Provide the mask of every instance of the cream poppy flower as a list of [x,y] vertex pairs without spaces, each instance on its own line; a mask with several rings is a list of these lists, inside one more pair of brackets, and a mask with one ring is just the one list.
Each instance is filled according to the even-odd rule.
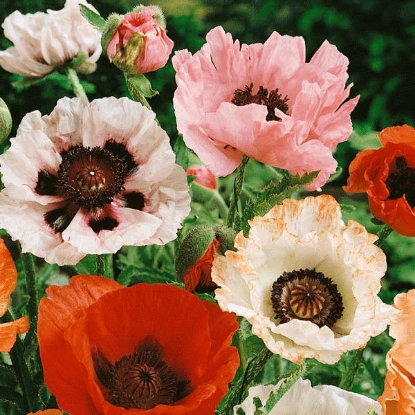
[[0,52],[0,64],[6,71],[28,77],[42,77],[53,71],[58,67],[70,61],[82,52],[86,54],[87,58],[82,66],[82,71],[90,73],[96,69],[96,62],[102,53],[100,32],[90,24],[81,14],[79,5],[82,4],[94,9],[86,0],[67,0],[63,9],[59,10],[49,10],[45,13],[40,12],[24,15],[16,10],[6,18],[2,25],[5,36],[14,44],[6,50]]
[[50,263],[65,264],[75,264],[87,254],[115,253],[124,245],[137,246],[155,244],[164,244],[176,238],[177,229],[190,210],[190,199],[185,171],[175,163],[175,158],[167,134],[156,122],[154,112],[127,98],[118,99],[111,97],[89,102],[80,98],[62,98],[50,115],[43,116],[37,111],[27,114],[20,124],[16,137],[11,139],[11,146],[0,158],[2,178],[5,188],[0,194],[0,226],[6,229],[13,238],[21,242],[23,251],[32,253]]
[[[381,407],[379,403],[365,396],[355,393],[346,391],[331,385],[321,385],[312,387],[309,380],[299,379],[283,396],[269,413],[269,415],[307,415],[311,414],[326,415],[367,415],[369,410],[371,410],[380,415],[382,414]],[[278,390],[282,381],[275,385],[258,385],[249,389],[249,395],[241,405],[234,407],[234,414],[237,414],[238,408],[243,409],[246,415],[253,414],[256,410],[253,400],[256,396],[260,399],[263,405],[265,405],[271,392]]]
[[376,296],[381,288],[380,281],[386,270],[386,258],[381,249],[374,245],[377,236],[368,233],[362,225],[350,220],[347,227],[342,220],[340,208],[335,199],[328,195],[297,200],[288,199],[281,205],[277,205],[263,217],[255,217],[250,223],[251,227],[248,239],[239,233],[234,241],[237,252],[228,251],[225,256],[218,256],[213,262],[212,279],[220,288],[215,291],[216,298],[222,309],[244,317],[251,323],[253,333],[263,339],[268,349],[298,364],[305,358],[315,358],[324,363],[336,363],[344,352],[365,346],[370,337],[381,333],[395,317],[396,311],[392,306],[386,305]]

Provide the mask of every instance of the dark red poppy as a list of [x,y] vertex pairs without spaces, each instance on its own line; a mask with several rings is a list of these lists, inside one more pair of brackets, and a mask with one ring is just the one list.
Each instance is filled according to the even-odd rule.
[[109,414],[114,415],[144,413],[162,415],[199,414],[204,415],[213,414],[217,405],[226,392],[239,364],[237,349],[230,346],[232,337],[238,326],[234,315],[223,311],[215,304],[200,300],[197,296],[179,288],[165,284],[140,284],[126,288],[113,281],[101,277],[82,275],[71,278],[71,286],[54,286],[47,289],[48,298],[43,298],[40,303],[38,332],[41,356],[46,384],[57,400],[59,407],[73,415]]
[[382,147],[378,149],[371,149],[360,152],[352,162],[349,167],[350,176],[344,189],[348,192],[356,193],[367,192],[370,209],[374,217],[385,223],[399,233],[408,236],[415,236],[415,129],[407,125],[402,126],[388,127],[378,134]]

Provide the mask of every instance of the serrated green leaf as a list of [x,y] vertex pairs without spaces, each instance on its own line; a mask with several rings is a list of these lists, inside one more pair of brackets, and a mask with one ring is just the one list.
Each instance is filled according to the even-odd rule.
[[271,393],[264,407],[264,415],[269,414],[278,402],[289,389],[302,377],[308,372],[310,371],[315,364],[304,361],[301,365],[297,366],[289,375],[288,377],[283,380],[279,386],[278,390],[271,392]]
[[102,32],[105,25],[105,19],[103,18],[97,13],[84,5],[80,4],[80,10],[82,15],[87,19],[90,24],[94,26]]
[[244,226],[244,233],[248,233],[249,227],[248,220],[255,216],[263,216],[274,206],[282,203],[284,199],[291,197],[295,192],[300,190],[305,186],[311,184],[317,176],[319,172],[315,171],[316,172],[306,173],[302,176],[298,175],[290,175],[287,171],[286,173],[279,182],[269,182],[262,192],[256,194],[255,200],[248,203],[244,211],[242,222]]

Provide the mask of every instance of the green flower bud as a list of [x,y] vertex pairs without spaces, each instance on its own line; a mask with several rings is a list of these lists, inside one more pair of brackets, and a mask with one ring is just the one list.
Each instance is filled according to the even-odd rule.
[[12,127],[12,119],[11,114],[6,104],[3,99],[0,98],[0,143],[4,141],[9,135]]
[[210,274],[214,258],[217,253],[223,254],[228,250],[234,250],[234,244],[235,232],[231,229],[221,226],[211,228],[207,226],[200,226],[190,231],[183,241],[177,252],[175,265],[177,274],[180,280],[184,283],[187,290],[200,292],[211,291],[217,287],[211,278]]

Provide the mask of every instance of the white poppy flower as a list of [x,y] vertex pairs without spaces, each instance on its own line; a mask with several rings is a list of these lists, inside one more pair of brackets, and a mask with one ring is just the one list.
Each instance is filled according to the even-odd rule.
[[315,358],[324,363],[336,363],[344,352],[364,347],[371,336],[379,335],[396,316],[396,310],[391,306],[384,304],[377,295],[381,287],[380,281],[386,270],[386,258],[382,250],[373,244],[377,237],[368,233],[362,225],[350,220],[347,227],[342,220],[340,206],[329,194],[299,200],[287,199],[263,217],[255,217],[250,223],[251,227],[248,239],[239,233],[234,241],[238,252],[228,251],[225,256],[218,256],[213,262],[212,279],[220,288],[215,291],[215,296],[222,309],[244,317],[251,323],[253,333],[263,339],[268,349],[298,364],[305,358]]
[[6,18],[2,25],[5,36],[14,44],[6,50],[0,52],[0,64],[6,71],[28,77],[42,77],[53,71],[58,67],[70,61],[82,52],[88,57],[82,66],[83,70],[89,73],[95,71],[96,63],[102,53],[100,32],[90,24],[81,14],[79,5],[82,4],[95,9],[84,0],[67,0],[63,9],[57,11],[49,10],[45,13],[40,12],[24,15],[16,10]]
[[[355,393],[346,391],[334,386],[328,385],[320,385],[313,388],[309,380],[299,379],[283,396],[269,413],[269,415],[308,415],[312,414],[325,415],[368,415],[368,410],[375,411],[376,414],[382,415],[381,406],[379,403],[365,396]],[[275,385],[259,385],[250,388],[248,396],[242,404],[234,407],[234,414],[237,414],[238,408],[243,409],[246,415],[253,415],[256,409],[253,400],[256,396],[260,399],[263,405],[265,405],[271,392],[279,390],[282,381]]]
[[0,157],[1,171],[5,188],[0,194],[0,226],[6,229],[13,238],[21,242],[23,250],[44,258],[50,263],[75,264],[87,254],[115,253],[124,245],[135,245],[164,244],[174,239],[181,222],[191,210],[186,174],[182,168],[175,164],[175,157],[166,132],[157,124],[154,113],[138,103],[126,98],[117,99],[112,97],[89,102],[80,98],[62,98],[50,115],[43,116],[37,111],[27,114],[21,122],[16,137],[11,139],[11,147]]

